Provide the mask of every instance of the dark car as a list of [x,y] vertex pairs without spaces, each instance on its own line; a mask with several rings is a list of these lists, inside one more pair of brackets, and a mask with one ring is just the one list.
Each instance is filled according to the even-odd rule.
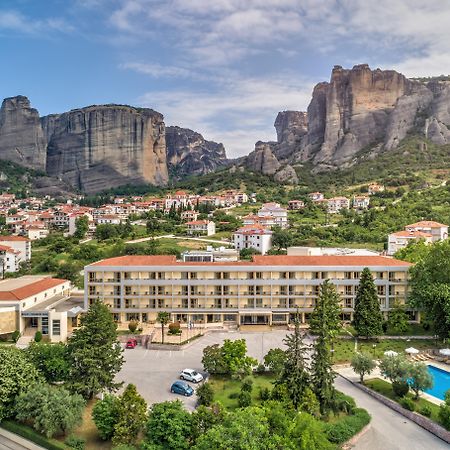
[[171,388],[171,392],[174,393],[186,396],[190,396],[194,394],[194,389],[184,381],[176,381],[172,384]]
[[137,345],[137,340],[135,339],[128,339],[128,340],[125,347],[128,349],[134,349]]

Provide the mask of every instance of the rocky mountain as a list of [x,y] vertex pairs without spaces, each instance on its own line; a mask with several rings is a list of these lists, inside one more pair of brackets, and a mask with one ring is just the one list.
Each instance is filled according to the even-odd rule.
[[285,167],[309,161],[317,171],[348,167],[356,163],[361,151],[376,154],[394,149],[412,132],[439,145],[450,143],[450,82],[440,80],[422,81],[409,79],[394,70],[371,70],[367,64],[361,64],[345,70],[340,66],[335,66],[332,71],[330,82],[321,82],[315,86],[307,112],[288,111],[280,112],[276,119],[277,142],[257,143],[255,150],[246,159],[246,164],[250,169],[269,174],[263,165],[255,163],[254,153],[260,148],[265,147],[264,160],[269,161],[272,168],[276,166]]
[[228,164],[228,162],[223,144],[205,140],[202,135],[194,131],[176,126],[167,126],[166,131],[167,163],[170,171],[179,179],[188,175],[201,175],[212,172],[220,167]]
[[5,99],[0,110],[0,160],[8,160],[36,170],[44,171],[48,175],[69,184],[74,188],[89,193],[97,192],[127,184],[150,184],[162,186],[169,182],[169,170],[179,177],[190,174],[200,175],[214,170],[227,161],[224,146],[204,139],[199,133],[177,127],[168,127],[166,144],[166,129],[162,114],[150,109],[119,105],[96,105],[73,110],[62,114],[54,114],[40,118],[38,111],[30,107],[30,102],[24,95]]

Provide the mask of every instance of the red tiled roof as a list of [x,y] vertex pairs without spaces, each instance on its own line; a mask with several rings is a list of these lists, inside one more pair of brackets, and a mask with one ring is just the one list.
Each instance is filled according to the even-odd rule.
[[253,256],[253,261],[223,262],[182,262],[176,261],[176,257],[171,255],[159,255],[153,256],[141,255],[130,255],[106,259],[92,264],[90,266],[173,266],[199,265],[201,266],[208,265],[231,265],[240,266],[244,265],[273,266],[354,266],[358,267],[385,266],[391,266],[408,267],[412,265],[410,263],[391,258],[380,256],[297,256],[275,255],[265,256],[257,255]]
[[448,227],[448,225],[439,223],[435,221],[420,221],[406,226],[405,228],[412,227],[424,227],[433,228]]
[[0,241],[9,241],[11,242],[15,241],[28,242],[29,240],[30,239],[20,236],[0,236]]
[[411,238],[432,237],[432,234],[419,231],[400,231],[398,232],[392,233],[393,236]]
[[9,291],[2,291],[0,283],[0,300],[22,300],[37,294],[41,292],[51,288],[62,284],[67,282],[68,280],[52,278],[45,278],[25,286],[20,287]]

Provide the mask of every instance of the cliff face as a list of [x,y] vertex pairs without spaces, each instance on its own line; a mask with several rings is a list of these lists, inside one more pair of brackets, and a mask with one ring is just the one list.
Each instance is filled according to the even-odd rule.
[[77,109],[61,114],[54,114],[40,118],[37,110],[31,108],[29,100],[24,96],[5,99],[0,111],[0,159],[10,160],[28,167],[45,171],[49,175],[85,192],[92,193],[127,184],[142,184],[165,185],[169,179],[169,169],[178,176],[199,175],[213,171],[218,167],[227,163],[224,146],[207,140],[194,131],[173,127],[168,127],[168,142],[166,146],[166,130],[162,115],[150,109],[118,105],[101,105]]
[[167,162],[170,171],[178,177],[190,175],[200,175],[212,172],[218,168],[227,164],[227,160],[225,150],[223,144],[205,140],[202,135],[189,129],[181,128],[177,126],[168,126],[166,130]]
[[164,185],[168,180],[165,152],[165,129],[162,115],[150,109],[143,109],[114,105],[94,106],[75,110],[56,116],[42,117],[42,125],[48,139],[47,173],[52,176],[56,176],[68,181],[73,186],[87,192],[93,192],[121,185],[145,183]]
[[28,99],[23,96],[5,98],[0,109],[0,157],[4,159],[12,161],[27,167],[39,170],[45,170],[46,160],[46,144],[44,135],[39,122],[39,114],[37,110],[32,108]]
[[[306,161],[312,162],[316,171],[348,166],[355,162],[358,154],[361,150],[381,152],[396,148],[409,132],[415,132],[440,145],[450,143],[450,82],[433,81],[426,84],[408,79],[401,74],[391,70],[371,70],[367,64],[362,64],[346,70],[339,66],[335,66],[332,72],[330,82],[321,82],[315,86],[307,112],[286,111],[279,113],[275,122],[278,142],[271,145],[271,151],[281,165],[287,163],[294,164]],[[254,158],[251,153],[248,158]]]

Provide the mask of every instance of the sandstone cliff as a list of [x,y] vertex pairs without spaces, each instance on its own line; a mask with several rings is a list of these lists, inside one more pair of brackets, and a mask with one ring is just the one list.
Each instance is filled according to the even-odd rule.
[[32,108],[28,99],[23,96],[5,98],[0,109],[0,157],[37,170],[45,170],[46,162],[46,144],[43,132],[40,125],[38,111]]
[[202,135],[194,131],[176,126],[168,126],[166,130],[167,162],[170,172],[178,178],[190,175],[200,175],[212,172],[221,167],[227,165],[228,162],[223,144],[205,140]]
[[164,186],[168,180],[165,152],[165,129],[162,115],[150,109],[138,108],[116,105],[102,105],[78,109],[57,116],[43,117],[42,124],[48,138],[47,159],[47,173],[52,176],[56,176],[68,181],[71,185],[86,192],[93,192],[126,184],[146,183]]
[[[415,133],[440,145],[450,143],[450,82],[434,81],[425,83],[410,79],[392,70],[371,70],[367,64],[361,64],[345,70],[340,66],[335,66],[332,72],[330,82],[321,82],[315,86],[307,112],[286,111],[278,114],[275,123],[277,134],[277,143],[270,143],[271,156],[266,149],[265,159],[275,158],[280,166],[289,163],[293,165],[309,160],[316,171],[348,166],[356,162],[360,151],[368,151],[378,153],[396,148],[409,133]],[[254,151],[247,158],[250,162],[255,160]]]

